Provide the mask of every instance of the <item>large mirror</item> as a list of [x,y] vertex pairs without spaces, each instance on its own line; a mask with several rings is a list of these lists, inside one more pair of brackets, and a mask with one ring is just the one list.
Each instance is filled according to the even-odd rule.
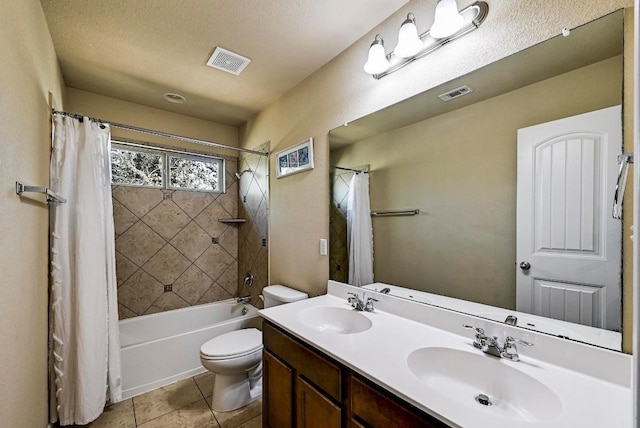
[[[366,287],[398,295],[617,350],[621,347],[621,288],[631,278],[622,278],[621,252],[630,241],[622,235],[622,222],[610,217],[618,172],[617,155],[622,154],[623,36],[623,9],[421,94],[330,131],[330,156],[332,185],[330,239],[330,279],[348,283],[349,259],[346,234],[347,199],[353,170],[369,171],[371,211],[409,210],[409,215],[372,216],[375,284]],[[439,96],[465,86],[472,91],[444,102]],[[603,116],[609,119],[605,128],[591,129]],[[568,268],[579,276],[558,280]]]

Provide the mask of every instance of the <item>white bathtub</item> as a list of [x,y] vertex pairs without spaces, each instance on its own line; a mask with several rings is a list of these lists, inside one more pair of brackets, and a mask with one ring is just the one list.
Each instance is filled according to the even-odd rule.
[[260,327],[261,320],[255,307],[245,304],[239,304],[233,299],[223,301],[123,320],[119,322],[120,333],[123,391],[123,400],[206,371],[199,361],[199,351],[202,344],[218,335],[231,331],[249,327]]

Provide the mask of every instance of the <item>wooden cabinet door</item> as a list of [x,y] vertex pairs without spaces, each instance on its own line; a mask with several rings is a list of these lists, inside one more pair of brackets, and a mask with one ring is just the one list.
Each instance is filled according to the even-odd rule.
[[265,350],[263,353],[263,423],[265,427],[272,428],[291,428],[294,426],[293,421],[293,389],[294,375],[293,370],[269,352]]
[[341,427],[341,409],[327,397],[298,375],[296,379],[296,402],[297,424],[297,428],[337,428]]
[[[409,428],[446,428],[447,426],[428,415],[424,414],[395,398],[390,397],[388,393],[379,388],[371,385],[350,373],[349,382],[351,393],[351,411],[356,423],[369,427],[378,428],[396,427]],[[359,426],[353,423],[352,426]]]

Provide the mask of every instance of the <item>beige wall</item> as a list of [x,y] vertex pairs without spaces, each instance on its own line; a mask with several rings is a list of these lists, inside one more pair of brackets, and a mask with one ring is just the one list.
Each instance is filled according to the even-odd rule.
[[374,269],[376,281],[399,285],[434,293],[515,310],[516,186],[517,129],[620,104],[622,93],[622,56],[618,56],[520,89],[500,96],[361,141],[331,153],[331,164],[349,167],[366,164],[370,165],[371,205],[374,210],[418,208],[422,211],[417,217],[374,218]]
[[[137,104],[73,88],[67,88],[66,111],[133,126],[205,140],[236,147],[238,146],[238,129],[233,127]],[[199,145],[113,128],[112,133],[113,137],[156,144],[168,147],[182,148],[199,152],[225,155],[237,157],[238,152]]]
[[48,245],[48,212],[43,196],[33,194],[20,199],[15,193],[15,181],[20,180],[26,184],[43,186],[48,185],[48,171],[50,136],[49,91],[53,94],[55,106],[62,109],[64,87],[40,2],[36,0],[5,0],[0,3],[0,77],[0,182],[3,190],[0,195],[0,312],[2,321],[0,329],[0,380],[0,413],[3,426],[22,427],[46,427],[48,418],[47,367]]
[[[313,171],[279,179],[271,174],[271,234],[271,282],[288,284],[315,295],[325,293],[328,276],[328,257],[319,256],[318,239],[328,237],[329,214],[328,133],[331,129],[455,78],[558,34],[563,27],[572,28],[620,8],[633,6],[632,0],[613,0],[582,2],[564,0],[492,1],[487,19],[480,29],[409,66],[376,82],[362,70],[368,48],[376,33],[384,34],[386,47],[394,46],[399,25],[410,11],[419,17],[419,29],[426,28],[431,20],[436,2],[414,0],[261,113],[241,130],[241,145],[251,148],[270,140],[272,153],[283,150],[308,137],[314,137],[316,166]],[[473,2],[469,0],[458,0],[460,9]]]

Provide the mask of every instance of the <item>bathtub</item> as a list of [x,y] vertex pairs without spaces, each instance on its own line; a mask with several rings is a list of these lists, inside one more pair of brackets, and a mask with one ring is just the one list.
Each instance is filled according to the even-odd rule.
[[227,332],[250,327],[260,327],[261,320],[255,307],[245,304],[239,304],[233,299],[155,314],[145,315],[119,321],[123,389],[122,398],[126,399],[177,381],[207,371],[200,363],[199,352],[201,345],[212,338]]

